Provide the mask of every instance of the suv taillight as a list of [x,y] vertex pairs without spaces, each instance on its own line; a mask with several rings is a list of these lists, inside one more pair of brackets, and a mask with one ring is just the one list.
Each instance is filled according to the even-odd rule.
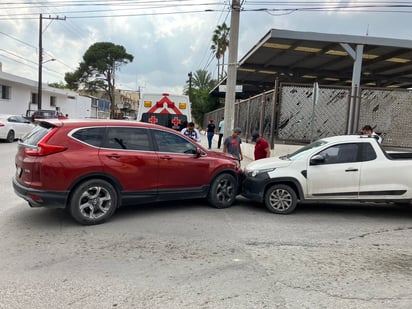
[[39,141],[36,147],[32,148],[25,148],[24,151],[26,155],[33,156],[44,156],[56,153],[61,152],[67,149],[68,148],[64,146],[47,144],[47,142],[50,138],[57,130],[57,128],[53,128],[40,142]]
[[33,149],[25,148],[24,153],[30,156],[44,156],[60,152],[66,150],[66,146],[50,145],[41,142],[39,143],[38,143],[37,147]]

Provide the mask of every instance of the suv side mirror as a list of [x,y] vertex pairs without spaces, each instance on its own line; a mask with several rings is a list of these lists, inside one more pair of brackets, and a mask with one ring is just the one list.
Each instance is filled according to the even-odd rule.
[[310,165],[316,165],[323,164],[325,161],[325,157],[322,155],[318,154],[314,156],[310,159]]
[[198,146],[196,149],[196,153],[195,157],[198,158],[201,156],[202,152],[202,151]]

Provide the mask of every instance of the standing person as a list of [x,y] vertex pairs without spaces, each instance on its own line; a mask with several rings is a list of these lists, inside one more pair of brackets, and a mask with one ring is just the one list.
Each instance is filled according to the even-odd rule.
[[255,142],[254,154],[255,160],[257,160],[270,157],[270,148],[268,143],[259,133],[255,132],[252,136],[252,142]]
[[181,130],[181,133],[200,143],[201,142],[201,138],[200,133],[195,127],[194,123],[193,122],[189,122],[187,125],[187,127]]
[[208,149],[211,149],[212,145],[213,135],[214,137],[216,127],[213,120],[211,118],[207,127],[207,133],[208,145]]
[[365,135],[371,136],[377,139],[378,143],[382,143],[382,137],[378,135],[378,134],[374,132],[373,128],[369,125],[365,125],[362,130],[362,134]]
[[219,131],[218,146],[217,148],[220,149],[222,141],[222,140],[224,133],[224,117],[221,118],[223,119],[219,122],[218,127]]
[[239,162],[243,159],[243,155],[241,149],[241,138],[239,137],[241,133],[241,129],[239,128],[234,128],[232,131],[232,135],[225,138],[223,145],[223,152],[232,154],[233,155],[238,158]]

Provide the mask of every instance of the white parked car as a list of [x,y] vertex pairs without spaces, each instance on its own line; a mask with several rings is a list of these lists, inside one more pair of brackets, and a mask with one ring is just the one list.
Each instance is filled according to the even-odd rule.
[[10,115],[0,114],[0,139],[5,140],[10,143],[14,141],[15,139],[19,139],[23,137],[27,133],[31,131],[34,126],[31,122],[24,117],[20,115]]

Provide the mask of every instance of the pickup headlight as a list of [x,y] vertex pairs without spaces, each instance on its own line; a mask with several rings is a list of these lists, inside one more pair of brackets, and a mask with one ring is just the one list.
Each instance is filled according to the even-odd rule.
[[245,171],[246,175],[250,177],[255,177],[260,174],[265,173],[267,173],[275,170],[275,168],[268,168],[266,169],[249,170],[247,170]]

